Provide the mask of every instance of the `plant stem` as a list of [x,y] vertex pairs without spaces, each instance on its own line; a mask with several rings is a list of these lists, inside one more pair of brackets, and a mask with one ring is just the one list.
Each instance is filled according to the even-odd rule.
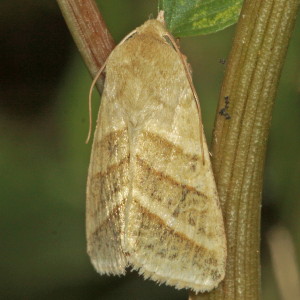
[[280,75],[299,5],[299,0],[245,0],[237,28],[219,100],[218,112],[225,106],[225,97],[229,97],[229,104],[228,113],[232,119],[227,119],[218,113],[216,119],[212,147],[213,158],[212,162],[223,212],[227,238],[228,253],[226,277],[219,287],[210,293],[191,295],[190,299],[196,300],[205,299],[260,299],[260,215],[263,175],[266,146],[271,120],[272,110]]
[[[57,0],[58,4],[59,5],[66,22],[75,42],[88,69],[92,76],[94,77],[108,57],[115,45],[113,40],[101,15],[94,0]],[[104,83],[99,80],[99,85],[97,86],[100,92],[101,92]]]

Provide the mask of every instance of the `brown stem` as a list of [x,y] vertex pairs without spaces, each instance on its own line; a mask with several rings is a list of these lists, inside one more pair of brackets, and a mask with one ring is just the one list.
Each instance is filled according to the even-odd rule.
[[229,106],[226,111],[231,116],[230,120],[217,112],[212,149],[213,156],[212,163],[224,216],[228,245],[228,255],[226,275],[225,279],[218,288],[210,293],[191,295],[190,299],[226,299],[230,300],[239,299],[260,299],[260,216],[262,184],[266,146],[270,126],[272,109],[280,75],[299,5],[299,0],[245,0],[229,59],[220,97],[218,112],[225,106],[225,97],[229,97]]
[[[94,0],[57,0],[63,15],[74,40],[91,75],[94,77],[108,57],[115,45],[112,36],[111,36]],[[98,88],[101,92],[102,84],[99,83]]]

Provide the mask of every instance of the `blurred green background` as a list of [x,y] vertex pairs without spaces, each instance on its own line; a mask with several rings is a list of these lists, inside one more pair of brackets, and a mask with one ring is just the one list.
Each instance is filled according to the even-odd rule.
[[[187,299],[187,292],[145,281],[132,272],[125,277],[99,276],[93,269],[86,254],[85,231],[85,187],[91,144],[84,143],[88,130],[88,118],[87,101],[91,78],[79,55],[67,29],[56,2],[52,0],[37,1],[31,0],[1,0],[0,5],[0,61],[0,164],[1,168],[0,195],[0,299]],[[267,156],[262,211],[262,277],[263,299],[280,299],[265,238],[266,233],[274,224],[281,223],[289,229],[294,241],[298,259],[300,255],[300,74],[300,22],[298,21],[291,41],[276,100]],[[210,140],[220,87],[225,68],[218,60],[228,56],[234,32],[234,26],[214,35],[181,39],[181,49],[188,57],[193,69],[193,77],[201,102],[206,135]],[[98,5],[116,42],[151,16],[155,17],[157,13],[157,2],[153,0],[142,1],[132,0],[98,0]],[[94,113],[98,111],[99,97],[94,95]]]

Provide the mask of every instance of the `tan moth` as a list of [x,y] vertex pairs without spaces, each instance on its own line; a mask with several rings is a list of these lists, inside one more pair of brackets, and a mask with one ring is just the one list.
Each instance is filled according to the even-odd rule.
[[188,68],[174,40],[164,25],[162,11],[156,20],[149,20],[128,35],[112,52],[106,62],[106,78],[94,138],[88,174],[86,222],[88,253],[95,268],[100,274],[125,274],[125,267],[130,266],[145,277],[178,288],[185,288],[200,292],[212,290],[224,278],[226,258],[226,242],[223,221],[208,151],[203,131],[199,105]]

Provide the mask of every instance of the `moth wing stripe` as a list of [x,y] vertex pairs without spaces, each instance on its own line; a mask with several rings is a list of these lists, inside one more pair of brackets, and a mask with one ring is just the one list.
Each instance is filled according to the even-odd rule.
[[180,186],[183,188],[185,188],[203,198],[205,199],[209,198],[207,196],[196,189],[195,187],[184,184],[178,181],[169,175],[163,173],[163,172],[156,170],[152,167],[143,159],[138,155],[136,155],[137,160],[141,167],[145,169],[148,169],[153,175],[158,177],[170,183],[171,184]]
[[[157,130],[153,131],[148,129],[142,132],[142,135],[152,143],[154,143],[161,148],[169,149],[173,149],[178,156],[183,156],[188,160],[201,160],[201,156],[198,153],[200,152],[189,152],[186,150],[191,148],[193,147],[188,147],[187,146],[185,150],[183,150],[182,146],[178,144],[170,138],[172,136],[172,132],[167,132],[163,131],[163,127],[162,130]],[[177,140],[178,138],[178,134],[174,134],[176,138]],[[195,141],[192,141],[194,147],[193,148],[195,147]],[[167,139],[166,137],[167,136],[171,139]],[[199,149],[200,151],[200,147],[199,145]],[[186,139],[189,140],[191,139]]]
[[118,217],[120,215],[120,211],[126,200],[127,199],[123,199],[121,202],[113,207],[105,219],[100,223],[99,224],[95,230],[90,234],[93,235],[97,235],[97,233],[101,228],[102,227],[106,225],[111,221],[113,215]]
[[97,172],[96,174],[92,175],[92,180],[94,179],[98,179],[102,177],[105,177],[116,171],[121,167],[127,163],[129,164],[129,161],[130,157],[128,154],[127,156],[123,158],[118,162],[114,164],[108,166],[106,170],[101,172]]
[[139,205],[141,211],[147,214],[154,220],[158,223],[162,225],[172,231],[179,236],[184,240],[188,240],[192,244],[203,249],[212,250],[211,248],[214,248],[211,241],[211,237],[206,236],[203,232],[196,242],[195,228],[188,224],[183,224],[175,217],[170,214],[166,208],[159,206],[151,206],[151,202],[149,198],[141,193],[136,188],[133,192],[133,197]]
[[110,143],[112,140],[116,140],[119,139],[125,132],[127,135],[127,127],[122,127],[124,128],[114,130],[110,132],[109,132],[103,136],[102,137],[100,141],[95,141],[96,143],[96,147],[103,147],[102,145],[106,143]]
[[[125,195],[129,193],[129,188],[126,186],[123,187],[123,188],[118,191],[118,194],[114,194],[113,201],[114,199],[113,203],[109,203],[110,205],[105,206],[107,207],[101,206],[96,207],[92,213],[90,215],[93,217],[97,218],[100,223],[104,222],[112,215],[112,211],[118,206],[121,204],[125,205],[127,198],[124,198],[124,194]],[[105,213],[106,210],[106,215]]]

